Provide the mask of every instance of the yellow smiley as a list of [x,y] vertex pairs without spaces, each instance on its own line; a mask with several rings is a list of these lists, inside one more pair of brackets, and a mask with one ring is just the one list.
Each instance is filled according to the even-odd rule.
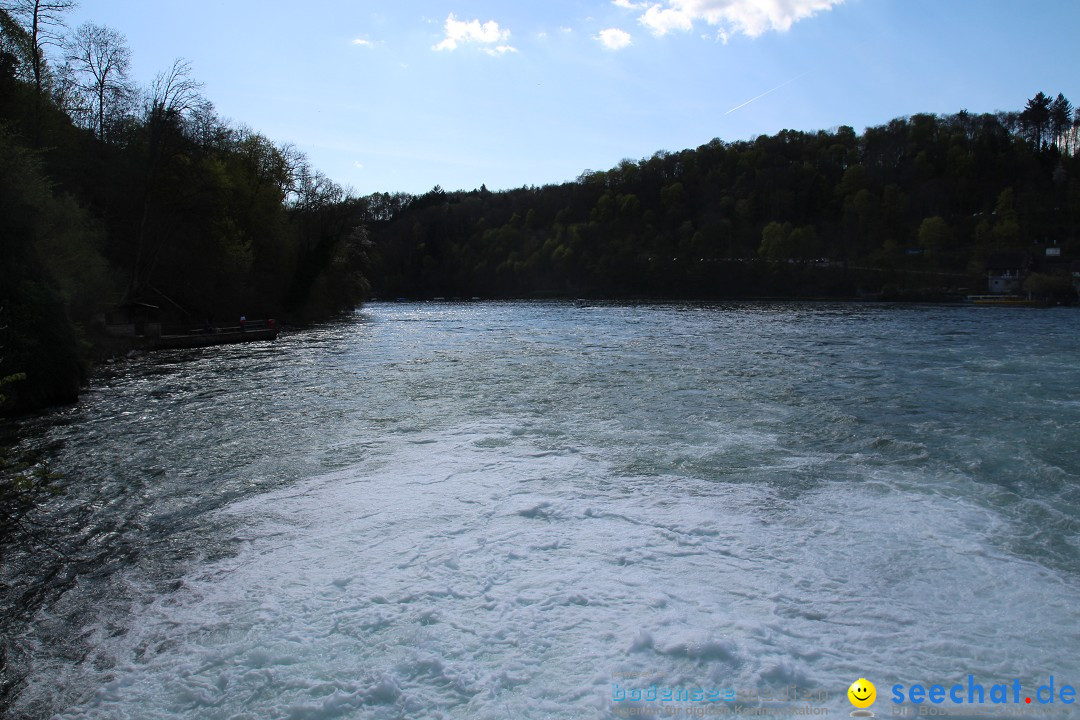
[[874,685],[864,678],[860,678],[849,687],[848,696],[851,703],[858,708],[866,708],[873,704],[876,698],[876,689]]

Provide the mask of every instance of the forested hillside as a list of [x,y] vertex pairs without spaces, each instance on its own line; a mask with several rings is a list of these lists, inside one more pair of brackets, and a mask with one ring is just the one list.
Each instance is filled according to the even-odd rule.
[[313,168],[293,146],[275,143],[252,129],[230,125],[218,117],[186,62],[178,60],[160,73],[150,87],[138,88],[128,79],[132,60],[120,33],[90,23],[71,30],[64,22],[69,0],[5,0],[0,3],[0,376],[27,375],[4,385],[8,410],[72,399],[77,392],[97,329],[108,315],[137,306],[161,322],[193,325],[247,317],[321,317],[357,305],[368,292],[364,269],[366,240],[353,197]]
[[[376,247],[375,291],[384,297],[582,295],[621,297],[855,296],[868,294],[893,298],[943,298],[952,293],[985,291],[986,259],[999,251],[1022,250],[1038,255],[1046,245],[1059,245],[1064,259],[1080,252],[1080,161],[1076,156],[1080,118],[1066,98],[1037,94],[1023,111],[993,114],[915,115],[857,133],[850,127],[815,132],[787,131],[749,141],[725,142],[718,139],[691,151],[663,152],[604,171],[586,171],[572,183],[499,192],[446,192],[439,188],[419,197],[383,194],[367,197],[367,218]],[[1057,277],[1042,284],[1065,298],[1072,293],[1068,278]]]
[[382,297],[860,297],[943,299],[985,291],[990,260],[1007,252],[1024,257],[1025,289],[1054,302],[1075,300],[1070,262],[1080,253],[1080,115],[1064,96],[1039,93],[1020,111],[991,114],[915,115],[857,133],[849,127],[813,132],[790,130],[748,141],[721,141],[582,174],[570,183],[497,192],[433,190],[420,196],[380,193],[357,199],[314,169],[296,149],[220,119],[187,63],[179,59],[143,89],[130,81],[131,56],[120,33],[98,25],[65,26],[70,0],[0,0],[0,372],[8,411],[74,398],[105,319],[135,308],[165,323],[200,325],[251,317],[317,318],[356,306],[372,288]]

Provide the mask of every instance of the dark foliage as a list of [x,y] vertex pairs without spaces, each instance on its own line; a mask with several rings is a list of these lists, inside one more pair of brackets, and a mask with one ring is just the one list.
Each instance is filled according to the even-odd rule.
[[1080,162],[1077,158],[1077,122],[1065,97],[1054,101],[1040,92],[1023,113],[917,115],[867,129],[860,137],[849,127],[811,133],[788,130],[748,142],[713,142],[690,151],[663,153],[602,172],[585,171],[574,183],[493,193],[484,189],[450,194],[437,187],[421,197],[374,195],[364,199],[376,252],[375,293],[385,296],[633,296],[692,297],[882,295],[898,299],[943,298],[952,293],[985,291],[984,260],[993,251],[1056,244],[1075,257],[1080,221]]
[[[364,206],[311,167],[292,146],[275,144],[254,131],[230,127],[218,119],[181,60],[143,92],[134,89],[122,74],[98,79],[94,93],[93,78],[77,78],[78,68],[54,73],[19,14],[0,11],[0,329],[0,378],[25,372],[25,378],[7,385],[1,411],[18,411],[74,399],[84,376],[88,342],[99,336],[94,328],[136,306],[168,326],[235,322],[238,317],[319,318],[355,307],[366,296],[367,237],[362,228]],[[127,57],[122,37],[106,28],[86,26],[62,43],[69,53],[88,49]],[[70,3],[57,0],[56,23]]]

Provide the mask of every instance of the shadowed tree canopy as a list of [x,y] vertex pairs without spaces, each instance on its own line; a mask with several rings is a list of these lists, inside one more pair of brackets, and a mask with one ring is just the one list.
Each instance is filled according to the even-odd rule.
[[1076,158],[1078,115],[1067,98],[1039,92],[1020,111],[991,114],[913,115],[856,133],[851,127],[812,132],[789,130],[750,141],[724,142],[718,139],[691,151],[663,152],[604,171],[585,171],[572,183],[503,191],[446,192],[440,188],[414,198],[376,194],[364,199],[376,251],[375,293],[390,296],[637,296],[692,297],[876,295],[888,286],[890,296],[944,298],[985,287],[985,259],[994,252],[1056,243],[1068,257],[1080,254],[1080,161]]
[[[73,398],[84,375],[86,352],[105,352],[114,342],[102,333],[103,324],[129,307],[152,308],[153,319],[178,328],[233,322],[239,317],[319,318],[356,307],[369,292],[365,268],[369,243],[363,227],[364,208],[350,193],[310,166],[295,146],[275,143],[251,129],[231,126],[217,116],[186,60],[178,59],[143,90],[130,82],[131,55],[121,34],[88,22],[64,37],[62,55],[40,63],[42,88],[34,82],[34,48],[56,50],[65,2],[0,1],[0,266],[0,306],[4,307],[0,337],[0,377],[19,377],[5,386],[6,410],[21,410]],[[38,36],[33,33],[31,5],[38,6]]]

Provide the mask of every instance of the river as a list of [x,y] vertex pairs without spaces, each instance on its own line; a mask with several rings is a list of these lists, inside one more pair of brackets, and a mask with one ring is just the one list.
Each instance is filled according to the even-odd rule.
[[[103,366],[78,405],[25,420],[22,446],[46,453],[58,487],[31,518],[35,532],[4,550],[0,572],[7,718],[599,718],[625,716],[630,709],[766,707],[794,687],[813,696],[797,705],[848,713],[847,686],[862,676],[877,683],[877,715],[889,714],[894,685],[1020,682],[1028,696],[1050,681],[1080,685],[1080,315],[1075,310],[783,303],[608,305],[521,303],[370,304],[346,320],[282,335],[277,342],[145,355]],[[712,692],[719,704],[646,698],[655,690]]]

